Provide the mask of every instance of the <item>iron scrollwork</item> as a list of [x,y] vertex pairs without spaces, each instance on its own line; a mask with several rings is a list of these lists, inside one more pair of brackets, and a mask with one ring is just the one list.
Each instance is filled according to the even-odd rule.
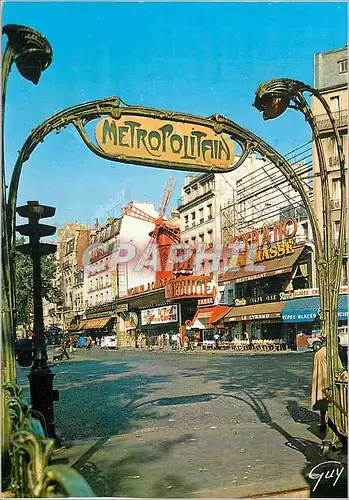
[[11,423],[11,429],[9,443],[9,448],[11,464],[11,481],[9,488],[18,498],[68,497],[91,497],[95,496],[89,485],[78,472],[67,465],[51,465],[51,458],[55,445],[54,440],[46,437],[40,421],[33,417],[30,406],[25,401],[22,396],[22,390],[12,382],[4,383],[5,402],[9,412]]

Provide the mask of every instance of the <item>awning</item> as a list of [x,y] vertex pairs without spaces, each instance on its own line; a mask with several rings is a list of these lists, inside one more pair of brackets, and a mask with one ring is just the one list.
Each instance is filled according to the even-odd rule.
[[101,318],[96,318],[85,320],[79,325],[79,329],[87,330],[88,329],[99,329],[104,327],[112,318],[110,317],[103,317]]
[[264,261],[258,264],[245,266],[236,271],[228,271],[219,279],[219,283],[223,283],[227,281],[236,283],[260,279],[262,278],[280,274],[285,274],[291,272],[294,265],[304,249],[304,247],[299,247],[294,249],[294,253],[291,255],[278,258],[268,261]]
[[218,305],[216,306],[198,308],[192,321],[192,328],[197,328],[201,329],[210,328],[214,328],[215,325],[213,324],[217,318],[223,315],[228,312],[229,308],[230,307]]
[[230,307],[227,313],[223,314],[215,319],[215,323],[221,322],[226,323],[238,321],[261,320],[275,318],[281,318],[281,312],[285,302],[269,302],[271,303],[259,304],[255,304],[246,306],[236,307]]
[[[320,301],[319,296],[312,297],[300,298],[291,300],[286,303],[282,311],[282,318],[284,323],[300,323],[313,322],[320,313]],[[338,312],[338,320],[346,321],[348,317],[348,295],[339,295]]]
[[80,324],[76,325],[70,325],[67,329],[67,331],[72,332],[77,331],[81,328],[80,327],[79,328]]

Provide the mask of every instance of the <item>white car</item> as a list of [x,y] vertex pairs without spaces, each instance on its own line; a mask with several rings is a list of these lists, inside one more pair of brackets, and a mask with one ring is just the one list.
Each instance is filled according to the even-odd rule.
[[[313,332],[312,336],[307,339],[308,347],[311,348],[315,352],[320,349],[322,344],[322,340],[320,336],[320,331],[315,331],[317,332]],[[340,341],[340,345],[343,347],[348,347],[348,327],[346,326],[340,326],[342,327],[338,327],[337,331]]]
[[117,349],[116,337],[114,336],[105,336],[101,338],[100,348],[108,349],[113,348],[113,349]]

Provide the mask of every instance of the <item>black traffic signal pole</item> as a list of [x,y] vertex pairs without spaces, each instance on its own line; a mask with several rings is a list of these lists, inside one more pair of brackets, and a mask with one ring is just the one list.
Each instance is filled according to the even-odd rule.
[[58,439],[55,432],[54,413],[53,403],[58,400],[58,391],[53,390],[53,381],[54,375],[47,363],[48,358],[45,341],[45,333],[43,317],[42,292],[41,265],[41,256],[56,252],[56,246],[48,244],[40,243],[40,237],[52,235],[56,232],[56,227],[44,225],[39,223],[40,218],[54,216],[55,212],[55,208],[41,205],[36,201],[28,201],[26,206],[18,207],[17,212],[20,216],[29,218],[29,223],[16,228],[18,232],[23,235],[29,236],[29,244],[21,245],[16,248],[23,253],[30,255],[32,259],[33,271],[33,297],[34,307],[33,362],[29,378],[30,383],[31,403],[33,410],[40,412],[44,418],[46,423],[46,428],[48,436]]

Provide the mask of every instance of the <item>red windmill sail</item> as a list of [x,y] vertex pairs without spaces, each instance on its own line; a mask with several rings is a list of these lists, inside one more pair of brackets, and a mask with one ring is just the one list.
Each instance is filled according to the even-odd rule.
[[166,271],[170,249],[173,243],[180,243],[180,229],[170,223],[164,220],[164,216],[168,207],[176,182],[175,178],[169,178],[167,181],[159,214],[157,219],[147,214],[140,209],[134,206],[132,202],[124,209],[125,215],[148,222],[152,222],[155,226],[154,230],[150,233],[150,239],[142,257],[141,265],[149,268],[149,262],[154,251],[157,249],[160,261],[157,267],[155,278],[155,285],[158,286],[163,282],[172,277],[172,271]]

